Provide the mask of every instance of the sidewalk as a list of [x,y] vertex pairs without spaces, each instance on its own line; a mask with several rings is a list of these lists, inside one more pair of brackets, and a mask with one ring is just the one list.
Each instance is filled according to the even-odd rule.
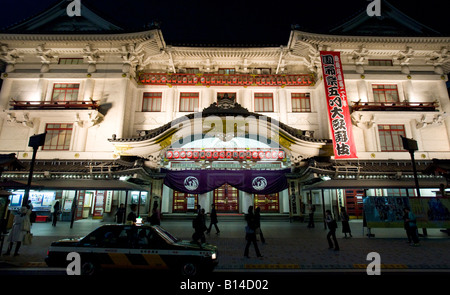
[[[216,235],[213,227],[211,234],[206,236],[207,242],[218,246],[220,261],[216,271],[247,271],[251,270],[314,271],[320,270],[335,271],[365,271],[367,264],[371,262],[366,259],[368,253],[373,252],[380,253],[382,268],[392,270],[429,270],[450,272],[450,237],[438,229],[428,229],[428,236],[420,240],[420,246],[412,247],[407,244],[406,236],[403,229],[372,229],[375,238],[366,237],[367,231],[363,231],[362,220],[351,220],[353,238],[343,239],[341,224],[336,232],[341,251],[329,250],[326,238],[327,231],[323,229],[323,223],[316,223],[316,228],[308,229],[306,223],[282,221],[262,222],[261,227],[266,239],[266,244],[258,243],[260,250],[264,257],[257,259],[252,245],[250,249],[250,258],[245,258],[243,254],[246,242],[244,238],[244,221],[219,221],[220,235]],[[52,241],[67,237],[84,236],[104,223],[97,220],[82,220],[74,223],[72,230],[69,222],[58,222],[57,227],[52,227],[50,223],[37,223],[33,225],[32,230],[34,237],[32,245],[21,247],[19,256],[0,256],[0,267],[46,267],[44,260],[48,247]],[[160,225],[179,238],[190,240],[193,230],[191,226],[191,220],[167,220]],[[6,251],[6,242],[1,253]]]

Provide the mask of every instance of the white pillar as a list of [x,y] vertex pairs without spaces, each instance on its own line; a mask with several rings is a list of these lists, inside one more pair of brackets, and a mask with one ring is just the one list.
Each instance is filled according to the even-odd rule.
[[357,86],[359,98],[362,102],[368,102],[368,96],[367,85],[366,81],[361,79],[357,82]]
[[287,124],[287,114],[292,110],[288,110],[287,95],[286,90],[282,88],[281,88],[279,89],[278,90],[279,105],[278,113],[280,114],[280,118],[279,116],[281,122]]

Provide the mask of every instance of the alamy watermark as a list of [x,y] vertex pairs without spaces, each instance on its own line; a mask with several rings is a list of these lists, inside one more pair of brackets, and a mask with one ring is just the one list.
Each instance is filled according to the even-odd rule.
[[67,276],[68,275],[81,275],[81,258],[79,253],[75,252],[69,252],[66,259],[67,261],[71,261],[68,265],[66,269]]
[[367,261],[371,261],[367,266],[366,271],[367,275],[381,275],[381,257],[379,253],[377,252],[369,252],[366,258]]
[[381,16],[381,0],[367,0],[369,1],[373,1],[367,6],[366,13],[367,11],[368,16],[372,17],[373,16]]
[[66,9],[67,15],[70,17],[77,16],[81,16],[81,0],[74,0],[70,2]]

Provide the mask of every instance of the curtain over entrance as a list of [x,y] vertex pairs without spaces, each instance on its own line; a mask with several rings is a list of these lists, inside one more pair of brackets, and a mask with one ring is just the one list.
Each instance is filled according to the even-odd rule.
[[290,172],[290,169],[276,170],[242,170],[238,171],[232,170],[192,170],[174,171],[161,168],[161,172],[166,174],[164,181],[165,185],[175,190],[191,194],[202,194],[213,190],[227,183],[236,188],[251,194],[261,194],[266,195],[279,192],[288,188],[288,183],[285,174]]

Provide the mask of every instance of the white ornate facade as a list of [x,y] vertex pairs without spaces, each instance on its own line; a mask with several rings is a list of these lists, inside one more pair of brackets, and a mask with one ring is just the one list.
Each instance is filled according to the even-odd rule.
[[[450,69],[450,37],[413,37],[324,35],[293,30],[287,43],[277,47],[225,47],[171,46],[165,43],[162,32],[156,27],[142,32],[128,33],[95,15],[86,8],[82,24],[89,28],[89,34],[80,30],[72,34],[65,31],[64,22],[51,33],[38,33],[46,24],[45,15],[16,26],[0,34],[0,57],[5,64],[0,100],[0,154],[15,153],[18,159],[25,162],[31,159],[31,148],[27,146],[30,135],[51,131],[52,124],[60,141],[38,152],[37,160],[80,162],[103,161],[113,168],[121,156],[141,156],[145,166],[157,174],[165,147],[155,137],[144,142],[142,138],[176,119],[207,108],[225,93],[234,95],[235,102],[250,112],[262,114],[296,130],[302,130],[303,139],[296,139],[286,131],[285,135],[290,144],[280,142],[290,157],[292,172],[299,175],[293,192],[287,190],[280,195],[278,213],[292,212],[289,196],[293,194],[306,203],[306,192],[299,197],[303,174],[295,169],[304,169],[312,158],[326,157],[331,133],[326,113],[325,96],[320,64],[319,51],[324,50],[341,52],[348,98],[353,107],[351,114],[358,158],[351,161],[334,161],[331,154],[330,166],[342,168],[319,170],[320,165],[310,166],[314,173],[304,179],[310,180],[324,174],[342,177],[357,174],[351,181],[371,175],[391,175],[383,172],[364,172],[367,165],[406,165],[410,158],[409,154],[381,140],[387,134],[395,137],[400,134],[418,141],[417,159],[428,165],[433,159],[450,160],[450,103],[446,86],[447,76]],[[151,193],[163,197],[163,212],[173,212],[172,192],[161,188],[162,180],[153,179]],[[247,205],[252,203],[251,196],[241,196],[239,212],[244,212]],[[184,93],[193,94],[194,106],[185,108],[183,97]],[[210,194],[197,201],[208,208],[213,198]],[[258,105],[260,94],[268,94],[268,105]],[[65,139],[60,138],[62,125],[70,129]],[[21,172],[5,171],[2,176],[15,177]],[[255,79],[244,83],[232,79],[241,77]],[[399,126],[398,134],[390,131],[391,126]],[[137,176],[134,171],[115,175]],[[156,99],[147,97],[145,93],[157,93]],[[215,76],[219,81],[201,82]],[[64,3],[53,8],[54,12],[63,8]],[[299,214],[301,207],[297,201],[295,213]],[[436,188],[438,179],[426,189]],[[290,76],[295,78],[292,83],[286,82]],[[147,102],[156,104],[148,108]]]

